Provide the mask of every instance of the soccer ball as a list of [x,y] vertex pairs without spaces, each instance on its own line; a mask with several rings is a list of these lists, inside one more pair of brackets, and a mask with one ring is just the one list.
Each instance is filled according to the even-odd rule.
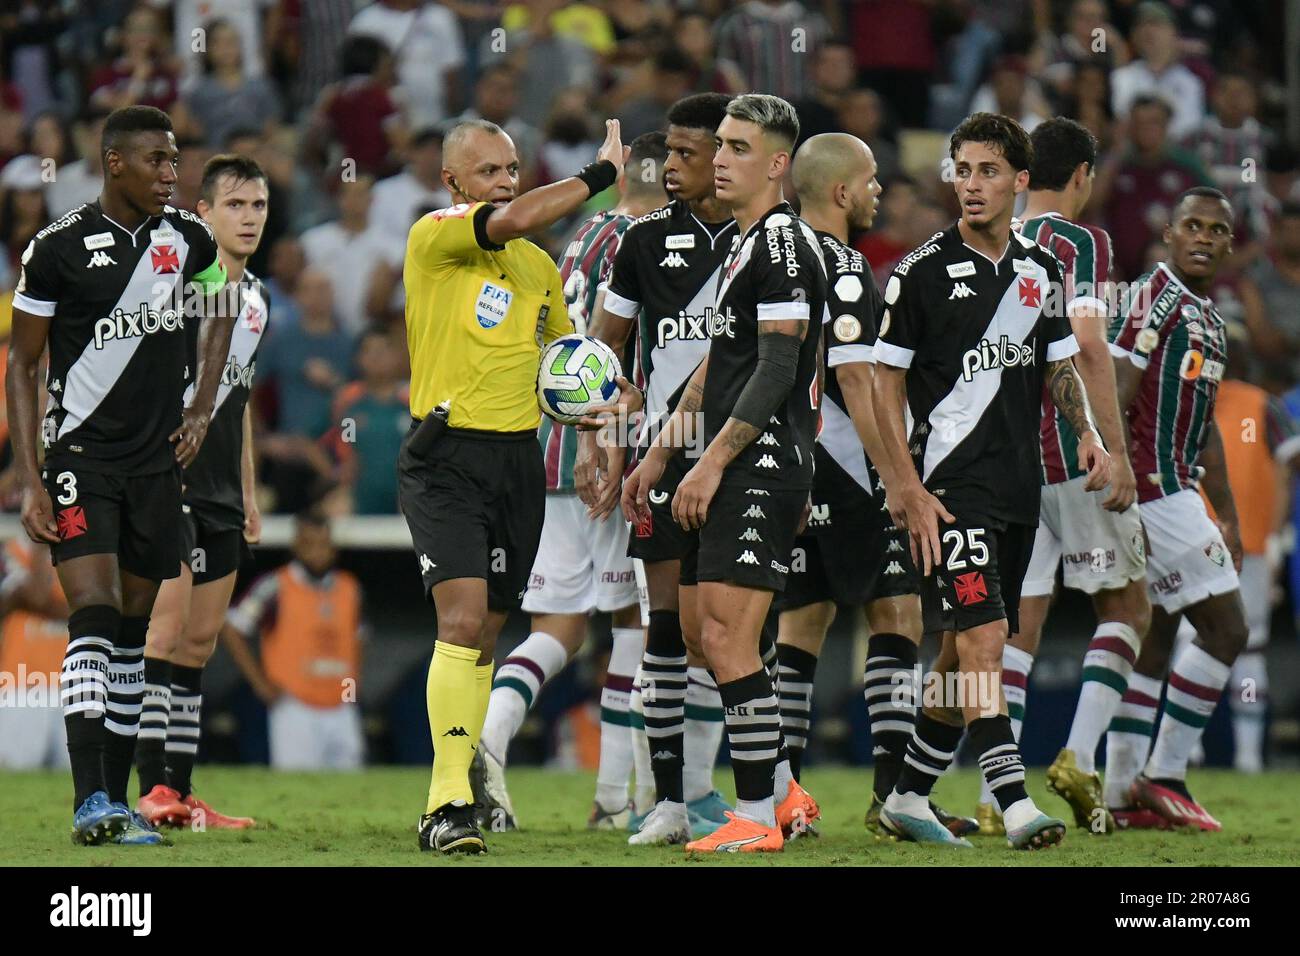
[[537,381],[537,395],[540,408],[546,415],[563,424],[576,424],[589,410],[614,403],[620,391],[615,379],[623,373],[617,356],[609,346],[599,340],[571,333],[554,340],[543,350]]

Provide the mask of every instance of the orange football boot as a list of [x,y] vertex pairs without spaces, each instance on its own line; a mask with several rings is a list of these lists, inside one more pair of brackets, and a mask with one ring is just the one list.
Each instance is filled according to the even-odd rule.
[[777,852],[783,849],[784,841],[780,827],[769,827],[738,816],[730,811],[725,811],[727,822],[710,834],[686,844],[686,852]]
[[775,817],[785,839],[790,839],[799,835],[811,824],[820,817],[820,810],[814,798],[796,781],[791,780],[787,794],[776,809]]
[[222,814],[214,810],[208,804],[192,793],[184,798],[183,803],[188,809],[197,829],[200,825],[198,821],[202,821],[201,826],[212,829],[246,829],[254,827],[256,822],[253,818],[245,817],[233,817]]
[[139,799],[136,809],[152,826],[184,826],[190,821],[190,808],[182,802],[179,793],[174,789],[162,784],[157,784],[148,793]]

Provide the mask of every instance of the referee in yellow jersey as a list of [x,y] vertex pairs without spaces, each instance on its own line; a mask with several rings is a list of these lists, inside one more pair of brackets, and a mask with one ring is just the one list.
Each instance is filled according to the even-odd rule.
[[436,606],[438,633],[427,681],[428,714],[435,753],[428,803],[419,830],[422,851],[485,853],[486,846],[476,820],[468,773],[487,710],[495,642],[509,610],[519,607],[538,548],[544,518],[545,478],[537,433],[541,418],[534,388],[544,345],[572,330],[558,269],[544,250],[524,238],[579,208],[591,196],[614,184],[625,157],[617,120],[611,120],[595,161],[574,176],[517,196],[519,163],[512,139],[491,122],[476,120],[459,124],[445,136],[443,182],[458,205],[424,215],[409,231],[404,267],[413,424],[398,457],[399,499],[418,555],[425,593]]

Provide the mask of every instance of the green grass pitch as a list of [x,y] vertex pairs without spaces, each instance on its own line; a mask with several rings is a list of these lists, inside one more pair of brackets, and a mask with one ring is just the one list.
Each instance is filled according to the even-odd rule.
[[[730,855],[690,860],[680,848],[631,848],[620,833],[586,831],[584,824],[594,789],[594,775],[520,768],[509,772],[511,794],[526,829],[516,833],[488,835],[490,851],[486,857],[445,859],[416,850],[416,822],[422,808],[429,773],[419,768],[377,768],[354,774],[274,773],[264,769],[200,766],[196,775],[200,793],[220,810],[256,816],[260,826],[251,832],[173,832],[173,846],[156,848],[76,847],[69,840],[71,780],[63,774],[0,773],[0,865],[95,866],[166,865],[421,866],[659,866],[750,865],[883,866],[896,865],[1243,866],[1294,865],[1300,853],[1300,772],[1271,772],[1254,778],[1223,771],[1193,770],[1189,781],[1194,793],[1225,825],[1224,833],[1150,832],[1097,837],[1072,828],[1062,846],[1039,852],[1013,852],[1002,839],[975,838],[975,850],[960,851],[874,841],[861,825],[870,783],[870,769],[812,768],[804,780],[823,808],[820,839],[797,840],[781,854]],[[975,770],[946,775],[934,797],[952,810],[972,811],[979,785]],[[1067,806],[1044,788],[1042,769],[1030,770],[1030,793],[1044,810],[1069,818]],[[728,791],[727,775],[720,770],[718,779]]]

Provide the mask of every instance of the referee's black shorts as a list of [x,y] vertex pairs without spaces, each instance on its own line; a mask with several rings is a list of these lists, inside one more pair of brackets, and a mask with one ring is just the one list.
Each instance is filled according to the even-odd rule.
[[538,549],[545,513],[545,470],[535,432],[500,433],[448,428],[424,458],[417,458],[407,449],[415,424],[402,443],[398,459],[398,491],[400,507],[407,521],[420,565],[425,596],[431,601],[431,588],[442,581],[466,577],[486,579],[489,609],[496,611],[519,609]]

